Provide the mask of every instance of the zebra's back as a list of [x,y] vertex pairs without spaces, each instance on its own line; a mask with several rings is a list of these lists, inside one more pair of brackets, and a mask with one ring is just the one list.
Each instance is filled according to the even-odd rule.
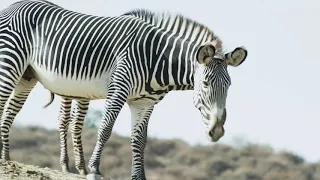
[[2,43],[9,48],[19,50],[22,55],[26,57],[26,63],[31,66],[35,75],[44,87],[57,94],[76,97],[83,97],[91,99],[104,99],[110,75],[117,64],[126,54],[127,48],[139,29],[144,28],[145,23],[137,18],[130,16],[102,17],[83,14],[67,10],[53,4],[40,1],[22,1],[12,5],[0,15],[0,23],[7,25],[0,30],[0,36],[10,36],[11,40]]

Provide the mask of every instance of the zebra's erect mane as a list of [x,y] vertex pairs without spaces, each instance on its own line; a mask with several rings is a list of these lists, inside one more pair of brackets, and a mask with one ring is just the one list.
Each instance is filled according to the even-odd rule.
[[55,6],[59,7],[61,6],[57,6],[59,5],[53,3],[48,0],[21,0],[16,2],[11,4],[12,5],[17,4],[22,2],[31,1],[36,1],[41,2]]
[[62,8],[62,7],[48,0],[33,0],[31,1],[36,1],[41,2],[54,6],[61,8]]
[[[17,4],[23,3],[26,2],[24,3],[31,2],[39,2],[49,5],[54,6],[59,8],[63,8],[62,7],[56,4],[51,2],[48,0],[21,0],[19,1],[18,1],[14,3],[13,3],[10,5],[8,6],[13,6]],[[2,9],[1,11],[0,9],[0,12],[6,11],[6,9]]]
[[217,54],[223,55],[223,47],[222,42],[217,35],[214,34],[213,31],[206,26],[181,14],[176,14],[168,12],[154,12],[149,10],[143,9],[135,9],[122,15],[131,15],[139,18],[145,21],[163,29],[174,33],[178,35],[183,35],[183,37],[188,36],[188,40],[195,42],[201,41],[199,42],[201,43],[208,41],[212,42],[215,46]]

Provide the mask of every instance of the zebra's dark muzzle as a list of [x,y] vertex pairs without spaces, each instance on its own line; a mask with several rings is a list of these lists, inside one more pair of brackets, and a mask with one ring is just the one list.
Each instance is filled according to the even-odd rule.
[[221,125],[217,126],[214,126],[213,129],[208,132],[208,134],[210,138],[210,139],[212,142],[216,142],[224,135],[225,131],[223,125],[219,126]]
[[207,133],[208,131],[208,136],[209,140],[213,142],[217,142],[220,138],[224,136],[225,133],[224,124],[226,120],[226,111],[224,108],[222,115],[220,116],[214,115],[212,120],[212,124],[213,125],[209,126]]

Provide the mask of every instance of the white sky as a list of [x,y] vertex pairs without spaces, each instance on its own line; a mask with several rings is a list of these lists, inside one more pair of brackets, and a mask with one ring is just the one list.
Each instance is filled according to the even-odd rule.
[[[243,137],[252,142],[269,144],[277,150],[285,149],[299,154],[311,161],[320,161],[320,123],[319,119],[320,97],[319,72],[320,60],[318,55],[320,38],[320,26],[319,22],[320,12],[320,0],[226,0],[222,1],[204,0],[191,1],[183,0],[163,0],[159,1],[143,0],[89,0],[51,0],[55,3],[68,9],[84,13],[106,16],[113,16],[121,14],[136,8],[147,8],[151,10],[168,10],[172,12],[179,12],[208,26],[223,40],[226,48],[232,50],[238,46],[244,45],[248,50],[248,56],[245,63],[236,68],[229,67],[232,82],[227,101],[228,116],[225,127],[226,133],[219,143],[231,143],[234,137]],[[160,138],[181,138],[190,143],[208,143],[204,133],[204,126],[199,113],[192,103],[192,91],[171,93],[156,107],[151,119],[149,127],[149,136]],[[48,100],[50,93],[38,84],[29,97],[23,109],[16,118],[15,124],[31,125],[29,124],[39,125],[49,128],[58,128],[57,118],[59,109],[60,97],[56,96],[54,103],[45,110],[41,108]],[[114,131],[123,135],[130,135],[130,111],[126,105],[121,112],[115,125]],[[103,109],[103,100],[91,102],[91,108]],[[1,0],[0,5],[1,9],[16,1],[12,0]]]

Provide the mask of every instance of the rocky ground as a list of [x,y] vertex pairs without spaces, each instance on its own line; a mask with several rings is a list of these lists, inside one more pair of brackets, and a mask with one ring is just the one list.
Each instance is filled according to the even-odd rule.
[[28,165],[14,161],[9,161],[5,162],[0,162],[0,179],[3,180],[83,180],[87,179],[83,176],[71,173],[64,173],[58,170],[53,170],[49,168],[41,168],[37,166],[29,165]]
[[[235,147],[219,143],[214,145],[200,146],[191,146],[184,142],[178,139],[164,140],[149,138],[145,153],[145,164],[147,180],[178,180],[182,179],[187,180],[231,180],[235,179],[240,180],[320,180],[320,163],[313,163],[307,162],[300,156],[287,151],[275,152],[268,145],[247,144]],[[74,159],[71,138],[68,136],[69,161],[71,173],[62,173],[59,161],[60,153],[59,138],[59,134],[57,130],[47,130],[43,128],[35,127],[17,127],[12,129],[10,136],[10,156],[12,161],[6,162],[0,162],[0,180],[67,180],[86,179],[86,177],[78,175],[74,163]],[[131,172],[131,154],[130,139],[113,133],[110,139],[105,146],[101,159],[100,170],[102,174],[105,178],[110,177],[115,180],[129,180]],[[84,153],[87,164],[95,144],[97,129],[84,129],[83,136]]]

